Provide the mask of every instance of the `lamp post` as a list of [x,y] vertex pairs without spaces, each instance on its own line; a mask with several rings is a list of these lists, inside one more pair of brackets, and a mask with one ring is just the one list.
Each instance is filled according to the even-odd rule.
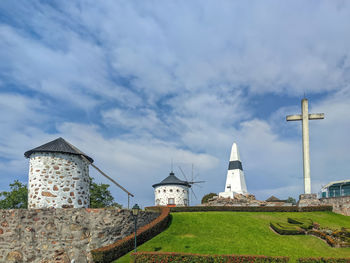
[[132,208],[132,214],[134,218],[135,230],[134,228],[135,232],[135,239],[134,252],[137,252],[137,219],[140,208],[136,203]]

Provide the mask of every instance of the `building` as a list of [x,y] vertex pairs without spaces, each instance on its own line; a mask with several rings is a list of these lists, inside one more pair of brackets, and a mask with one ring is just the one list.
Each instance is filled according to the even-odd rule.
[[238,148],[236,143],[233,143],[231,150],[230,158],[229,163],[227,174],[225,187],[225,191],[220,193],[219,194],[220,197],[229,198],[227,197],[232,198],[237,194],[248,194],[247,188],[246,186],[242,163],[240,159],[240,154],[239,156]]
[[90,195],[89,190],[90,186],[89,169],[89,164],[93,162],[93,159],[85,154],[62,138],[59,138],[55,140],[28,151],[24,154],[26,158],[30,158],[28,193],[28,208],[47,208],[51,207],[56,208],[76,208],[89,207],[90,199]]
[[189,188],[192,186],[188,182],[178,179],[172,171],[168,177],[163,180],[159,183],[152,185],[154,189],[155,199],[155,206],[189,206]]
[[336,197],[346,196],[350,196],[350,180],[340,180],[342,181],[337,181],[331,182],[326,185],[322,187],[320,195],[321,198]]

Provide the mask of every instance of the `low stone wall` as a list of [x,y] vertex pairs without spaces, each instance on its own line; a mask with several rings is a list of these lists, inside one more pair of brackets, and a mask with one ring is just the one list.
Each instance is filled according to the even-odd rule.
[[320,200],[321,204],[326,205],[332,205],[333,207],[333,212],[341,214],[348,216],[350,216],[350,196],[342,196],[344,197],[339,197],[321,198]]
[[[134,220],[129,210],[106,209],[58,209],[51,208],[47,209],[28,210],[24,209],[0,210],[0,262],[38,262],[42,263],[65,262],[69,263],[73,262],[77,263],[92,262],[90,250],[111,244],[131,234],[134,228]],[[160,213],[140,211],[138,218],[138,227],[144,226],[158,217]]]

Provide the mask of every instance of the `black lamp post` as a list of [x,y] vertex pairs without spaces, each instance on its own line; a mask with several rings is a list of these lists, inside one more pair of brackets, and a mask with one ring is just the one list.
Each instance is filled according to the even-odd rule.
[[136,203],[132,208],[132,214],[134,218],[135,227],[134,231],[135,229],[135,243],[134,252],[137,252],[137,219],[140,208]]

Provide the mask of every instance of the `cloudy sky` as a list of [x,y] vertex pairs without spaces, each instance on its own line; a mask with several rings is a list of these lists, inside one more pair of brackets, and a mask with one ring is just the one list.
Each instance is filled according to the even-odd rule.
[[[350,179],[350,1],[151,1],[103,1],[85,0],[68,1],[2,0],[0,7],[0,190],[9,190],[8,185],[16,179],[26,183],[28,179],[28,160],[23,157],[24,152],[61,136],[95,159],[95,164],[135,195],[133,201],[145,206],[154,204],[152,184],[159,182],[169,174],[173,159],[175,175],[183,179],[178,166],[191,178],[191,164],[194,164],[194,179],[207,181],[202,186],[193,188],[199,200],[192,199],[193,204],[199,203],[205,193],[224,191],[230,149],[233,142],[238,143],[249,192],[261,200],[273,195],[281,198],[296,197],[303,192],[301,137],[301,122],[286,122],[285,115],[300,113],[300,102],[304,95],[309,99],[310,113],[325,112],[325,120],[310,121],[311,167],[312,190],[317,193],[321,186],[333,180]],[[126,205],[127,195],[115,186],[110,186],[116,201]],[[97,182],[109,182],[90,168],[92,175]]]

